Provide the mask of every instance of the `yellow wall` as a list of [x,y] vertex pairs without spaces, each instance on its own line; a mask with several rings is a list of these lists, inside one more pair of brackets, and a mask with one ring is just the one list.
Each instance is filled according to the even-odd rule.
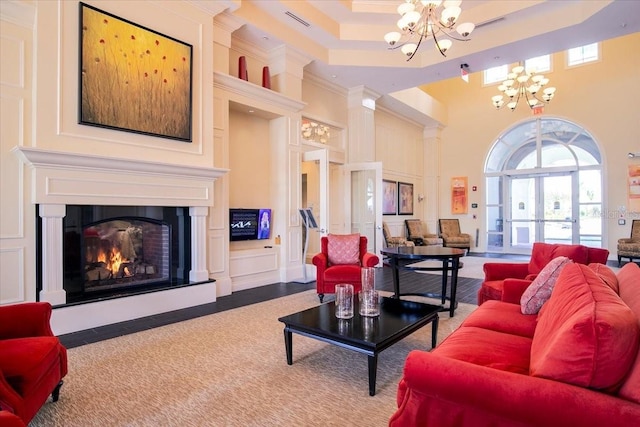
[[[627,153],[640,151],[640,118],[637,102],[640,97],[640,33],[630,35],[601,43],[601,61],[572,68],[565,67],[565,52],[554,53],[552,60],[553,71],[546,73],[550,80],[549,84],[557,88],[556,98],[544,109],[544,115],[566,119],[586,128],[599,144],[604,160],[604,212],[608,219],[604,222],[605,246],[615,255],[617,238],[629,235],[630,221],[624,226],[617,225],[619,206],[627,206],[626,174],[628,166],[634,162],[627,157]],[[484,161],[495,139],[518,122],[531,119],[530,109],[519,106],[513,113],[507,109],[496,111],[491,104],[491,96],[498,94],[497,85],[482,87],[482,72],[473,72],[468,83],[457,78],[426,85],[421,88],[448,106],[449,124],[442,132],[441,152],[440,215],[444,217],[451,216],[449,183],[452,176],[469,176],[469,186],[478,185],[479,192],[470,192],[469,204],[479,203],[478,210],[469,209],[469,214],[460,216],[462,228],[472,234],[479,228],[482,242],[484,181],[483,176]],[[478,219],[471,219],[472,213],[477,213]]]

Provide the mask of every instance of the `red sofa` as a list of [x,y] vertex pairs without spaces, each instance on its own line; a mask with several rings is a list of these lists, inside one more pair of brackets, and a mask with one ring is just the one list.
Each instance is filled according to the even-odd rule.
[[520,288],[524,291],[546,265],[556,257],[565,256],[577,263],[585,264],[596,263],[606,264],[609,253],[607,249],[589,247],[581,245],[552,244],[537,242],[533,244],[531,258],[528,263],[485,263],[483,267],[485,278],[477,294],[478,306],[489,300],[501,300],[505,280],[512,281],[510,287]]
[[356,293],[361,290],[361,267],[375,267],[379,262],[379,257],[373,253],[367,252],[368,239],[364,236],[357,237],[359,243],[356,249],[358,251],[357,262],[346,264],[333,264],[330,262],[329,249],[329,238],[324,235],[321,239],[321,252],[317,254],[312,258],[312,262],[316,267],[316,283],[318,296],[321,303],[323,302],[324,295],[335,293],[335,285],[342,283],[352,284]]
[[51,394],[53,401],[57,401],[63,377],[67,374],[67,352],[54,335],[50,327],[51,305],[45,301],[12,305],[0,306],[0,422],[1,426],[16,418],[9,415],[11,413],[20,418],[24,424],[28,424]]
[[456,331],[430,352],[415,350],[408,355],[397,393],[398,409],[389,422],[389,426],[439,426],[543,426],[547,427],[573,426],[590,427],[639,425],[640,409],[640,267],[630,262],[615,275],[607,266],[570,263],[562,269],[551,295],[536,315],[522,315],[519,301],[488,301],[473,312]]

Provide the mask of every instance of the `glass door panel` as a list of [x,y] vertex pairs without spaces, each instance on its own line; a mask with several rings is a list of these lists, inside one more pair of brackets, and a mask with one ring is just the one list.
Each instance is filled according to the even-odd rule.
[[543,210],[541,220],[543,227],[543,234],[540,240],[549,243],[556,243],[571,244],[574,240],[573,234],[575,221],[573,215],[572,178],[570,174],[560,175],[544,176],[540,177],[542,190],[542,202]]
[[508,240],[512,249],[519,251],[530,249],[535,240],[536,232],[536,223],[537,217],[536,213],[537,187],[536,179],[529,176],[523,177],[510,177],[510,209],[508,221],[510,225],[506,231]]

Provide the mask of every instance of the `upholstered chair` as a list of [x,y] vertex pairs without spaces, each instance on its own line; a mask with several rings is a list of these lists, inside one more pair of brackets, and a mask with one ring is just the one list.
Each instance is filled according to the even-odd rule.
[[635,259],[640,259],[640,220],[633,220],[632,225],[630,238],[622,238],[618,240],[617,249],[618,266],[620,266],[623,258],[629,258],[631,263]]
[[405,223],[408,239],[412,241],[416,245],[421,246],[426,245],[430,245],[443,246],[443,239],[439,237],[435,234],[428,233],[428,230],[425,224],[419,219],[406,219]]
[[[28,424],[39,410],[50,398],[53,403],[58,400],[62,379],[67,373],[67,352],[52,331],[50,325],[52,306],[47,302],[30,302],[0,306],[0,412],[8,411],[21,419],[24,424]],[[3,413],[0,419],[0,425],[17,425],[15,418]]]
[[462,233],[458,219],[439,219],[440,237],[443,239],[445,248],[446,247],[465,249],[469,250],[471,246],[471,236],[466,233]]
[[361,267],[375,267],[379,262],[379,257],[372,253],[367,252],[367,238],[358,234],[340,235],[330,234],[321,238],[321,252],[315,255],[312,260],[316,268],[317,275],[316,280],[318,296],[321,304],[326,293],[335,293],[335,285],[343,283],[352,284],[356,293],[361,290]]
[[412,241],[408,240],[404,237],[400,236],[391,236],[389,228],[386,222],[383,222],[383,236],[387,247],[410,246],[414,246],[414,243]]

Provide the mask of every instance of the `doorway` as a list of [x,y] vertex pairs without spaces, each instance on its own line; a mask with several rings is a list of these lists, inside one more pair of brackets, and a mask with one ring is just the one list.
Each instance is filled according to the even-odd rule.
[[528,120],[514,126],[498,138],[490,151],[485,164],[486,192],[486,231],[488,252],[502,252],[529,253],[534,242],[577,244],[601,248],[603,237],[602,155],[594,139],[583,127],[563,119],[545,117]]
[[509,209],[507,213],[508,233],[507,239],[508,249],[518,252],[531,249],[533,242],[562,243],[568,244],[575,243],[577,233],[575,229],[578,222],[574,217],[574,213],[577,209],[577,198],[573,192],[574,184],[577,175],[574,171],[565,173],[513,176],[508,177],[508,188],[510,200]]

